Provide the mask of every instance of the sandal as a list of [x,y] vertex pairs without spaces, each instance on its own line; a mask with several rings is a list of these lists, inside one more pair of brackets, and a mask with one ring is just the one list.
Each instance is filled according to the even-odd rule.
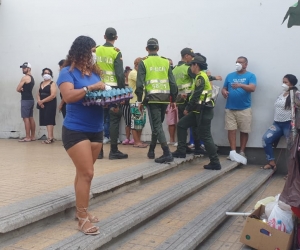
[[269,163],[264,166],[260,168],[266,170],[267,170],[271,169],[275,171],[276,169],[276,165],[273,165]]
[[138,145],[133,145],[133,147],[140,148],[147,148],[148,146],[148,144],[136,144]]
[[[84,229],[84,225],[88,222],[91,223],[90,219],[89,221],[89,216],[87,212],[87,208],[80,208],[76,207],[78,213],[86,213],[88,216],[86,218],[82,218],[76,215],[76,217],[79,221],[83,221],[81,225],[82,226],[78,226],[78,230],[82,232],[87,235],[96,235],[100,233],[99,231],[99,227],[98,227],[94,225],[86,229]],[[93,229],[95,230],[92,230]]]
[[289,175],[287,175],[282,178],[285,180],[287,180],[288,176]]
[[[82,232],[87,235],[96,235],[100,234],[99,229],[98,227],[94,226],[92,226],[86,229],[83,228],[86,223],[89,222],[91,223],[88,218],[89,217],[83,218],[77,217],[79,221],[83,220],[83,224],[82,222],[81,226],[78,226],[78,230]],[[90,230],[95,229],[92,231]]]
[[33,140],[24,138],[22,139],[21,139],[17,142],[31,142]]
[[48,137],[48,139],[43,141],[42,143],[45,144],[50,144],[54,142],[54,138],[50,139]]
[[80,208],[76,207],[77,212],[75,216],[75,220],[79,220],[78,217],[77,213],[79,212],[79,213],[81,212],[82,213],[86,212],[88,216],[89,221],[92,223],[98,223],[99,221],[99,219],[95,216],[94,216],[89,213],[84,209],[82,209],[86,211],[82,211]]

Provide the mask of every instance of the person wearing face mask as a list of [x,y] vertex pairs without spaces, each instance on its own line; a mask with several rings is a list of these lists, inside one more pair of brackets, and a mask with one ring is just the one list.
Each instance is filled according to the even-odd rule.
[[275,159],[272,146],[277,144],[282,135],[283,136],[288,139],[290,133],[292,113],[291,108],[291,103],[290,90],[297,91],[299,89],[295,86],[298,82],[297,77],[291,74],[286,74],[283,79],[283,85],[282,83],[283,92],[279,95],[274,104],[275,111],[273,124],[270,126],[262,138],[263,147],[265,151],[268,163],[262,168],[265,169],[271,169],[276,170],[276,166]]
[[98,218],[88,212],[90,196],[90,189],[94,171],[94,164],[102,147],[103,141],[103,106],[94,105],[86,106],[83,105],[84,98],[89,91],[105,90],[105,85],[100,79],[101,70],[95,62],[95,57],[96,43],[92,38],[85,36],[79,36],[74,41],[68,53],[64,67],[60,72],[57,82],[63,98],[67,104],[67,110],[62,129],[62,138],[64,147],[75,166],[76,170],[76,174],[74,183],[76,200],[76,218],[79,220],[78,225],[78,229],[85,234],[90,235],[99,234],[99,227],[92,224],[99,222]]
[[[228,132],[228,138],[231,149],[230,155],[226,158],[230,160],[242,159],[243,163],[247,161],[245,154],[245,150],[248,139],[248,135],[251,131],[252,112],[251,107],[251,93],[255,91],[256,87],[256,76],[252,73],[247,70],[248,63],[248,59],[243,56],[237,57],[235,68],[236,68],[235,72],[228,74],[224,82],[222,93],[223,97],[226,99],[225,114],[225,128]],[[236,132],[238,128],[240,131],[240,154],[237,154],[236,149]]]
[[19,140],[19,142],[26,142],[35,141],[35,129],[36,127],[33,115],[34,99],[32,94],[32,90],[35,84],[33,76],[31,74],[31,67],[30,63],[26,62],[19,67],[21,68],[24,75],[21,80],[17,87],[17,92],[21,93],[21,118],[22,116],[24,122],[26,135],[25,138]]
[[[118,48],[114,47],[114,42],[118,39],[117,32],[114,28],[111,27],[106,29],[104,37],[106,41],[103,45],[98,46],[96,49],[97,63],[102,71],[102,78],[105,84],[113,88],[125,88],[125,78],[123,68],[123,63],[122,54]],[[104,109],[104,128],[105,134],[104,143],[108,142],[110,136],[111,148],[109,155],[109,159],[111,160],[128,158],[128,154],[124,154],[118,150],[119,125],[121,120],[122,114],[121,104],[112,104],[108,106],[110,107]],[[99,155],[99,159],[103,159],[103,149]]]
[[46,140],[43,141],[44,144],[50,144],[54,142],[54,137],[53,132],[55,124],[56,126],[55,120],[57,104],[56,93],[57,92],[56,85],[52,80],[53,76],[52,70],[48,68],[43,68],[42,73],[43,80],[40,84],[40,87],[37,96],[37,107],[39,110],[39,122],[40,126],[46,126],[48,135]]

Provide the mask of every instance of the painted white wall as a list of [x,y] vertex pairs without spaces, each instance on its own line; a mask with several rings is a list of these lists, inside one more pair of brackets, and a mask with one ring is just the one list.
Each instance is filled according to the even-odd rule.
[[[123,54],[124,64],[132,67],[135,57],[147,55],[145,50],[146,42],[150,37],[158,38],[160,45],[159,54],[173,59],[174,63],[180,60],[180,50],[185,47],[192,47],[194,51],[203,53],[208,59],[209,68],[213,75],[220,75],[225,79],[226,75],[234,70],[236,57],[243,55],[249,58],[248,70],[256,74],[258,82],[257,90],[253,95],[253,131],[250,135],[248,146],[253,147],[261,147],[261,137],[273,120],[273,104],[277,96],[281,91],[281,85],[282,77],[287,73],[294,74],[300,78],[299,69],[299,55],[300,27],[287,28],[286,24],[280,25],[288,8],[297,0],[214,0],[163,0],[154,0],[150,1],[140,0],[129,0],[125,1],[81,0],[3,0],[0,8],[0,137],[5,138],[10,136],[12,130],[18,131],[24,136],[24,128],[20,113],[20,94],[14,91],[22,76],[19,65],[28,60],[32,65],[32,72],[37,84],[33,93],[37,92],[41,69],[49,66],[54,72],[56,80],[58,73],[58,61],[65,57],[74,39],[80,35],[88,35],[95,39],[98,44],[102,44],[104,32],[107,27],[115,27],[119,37],[115,45],[120,48]],[[227,134],[224,128],[224,111],[225,101],[220,94],[215,111],[215,116],[212,127],[213,136],[216,144],[221,145],[228,145]],[[57,113],[57,125],[55,129],[55,137],[60,139],[62,119],[61,115]],[[147,125],[144,134],[144,139],[149,140],[150,129]],[[45,130],[38,127],[39,135],[45,134]],[[34,109],[34,117],[38,122],[38,112]],[[222,86],[223,82],[215,82],[217,86]]]

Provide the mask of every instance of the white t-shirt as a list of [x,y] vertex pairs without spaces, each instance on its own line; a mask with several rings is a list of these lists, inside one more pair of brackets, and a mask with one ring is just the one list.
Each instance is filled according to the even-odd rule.
[[290,121],[291,119],[291,109],[287,109],[286,111],[285,107],[286,99],[288,95],[286,96],[282,95],[285,93],[282,93],[277,99],[274,104],[275,109],[274,120],[274,121],[281,122]]

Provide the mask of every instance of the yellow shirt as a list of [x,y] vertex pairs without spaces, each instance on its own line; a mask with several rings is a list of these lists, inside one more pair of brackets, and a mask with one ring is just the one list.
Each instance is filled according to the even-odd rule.
[[132,88],[133,92],[133,98],[129,100],[131,104],[135,104],[137,100],[137,97],[135,93],[136,88],[137,72],[134,68],[132,71],[131,70],[128,76],[128,86]]

